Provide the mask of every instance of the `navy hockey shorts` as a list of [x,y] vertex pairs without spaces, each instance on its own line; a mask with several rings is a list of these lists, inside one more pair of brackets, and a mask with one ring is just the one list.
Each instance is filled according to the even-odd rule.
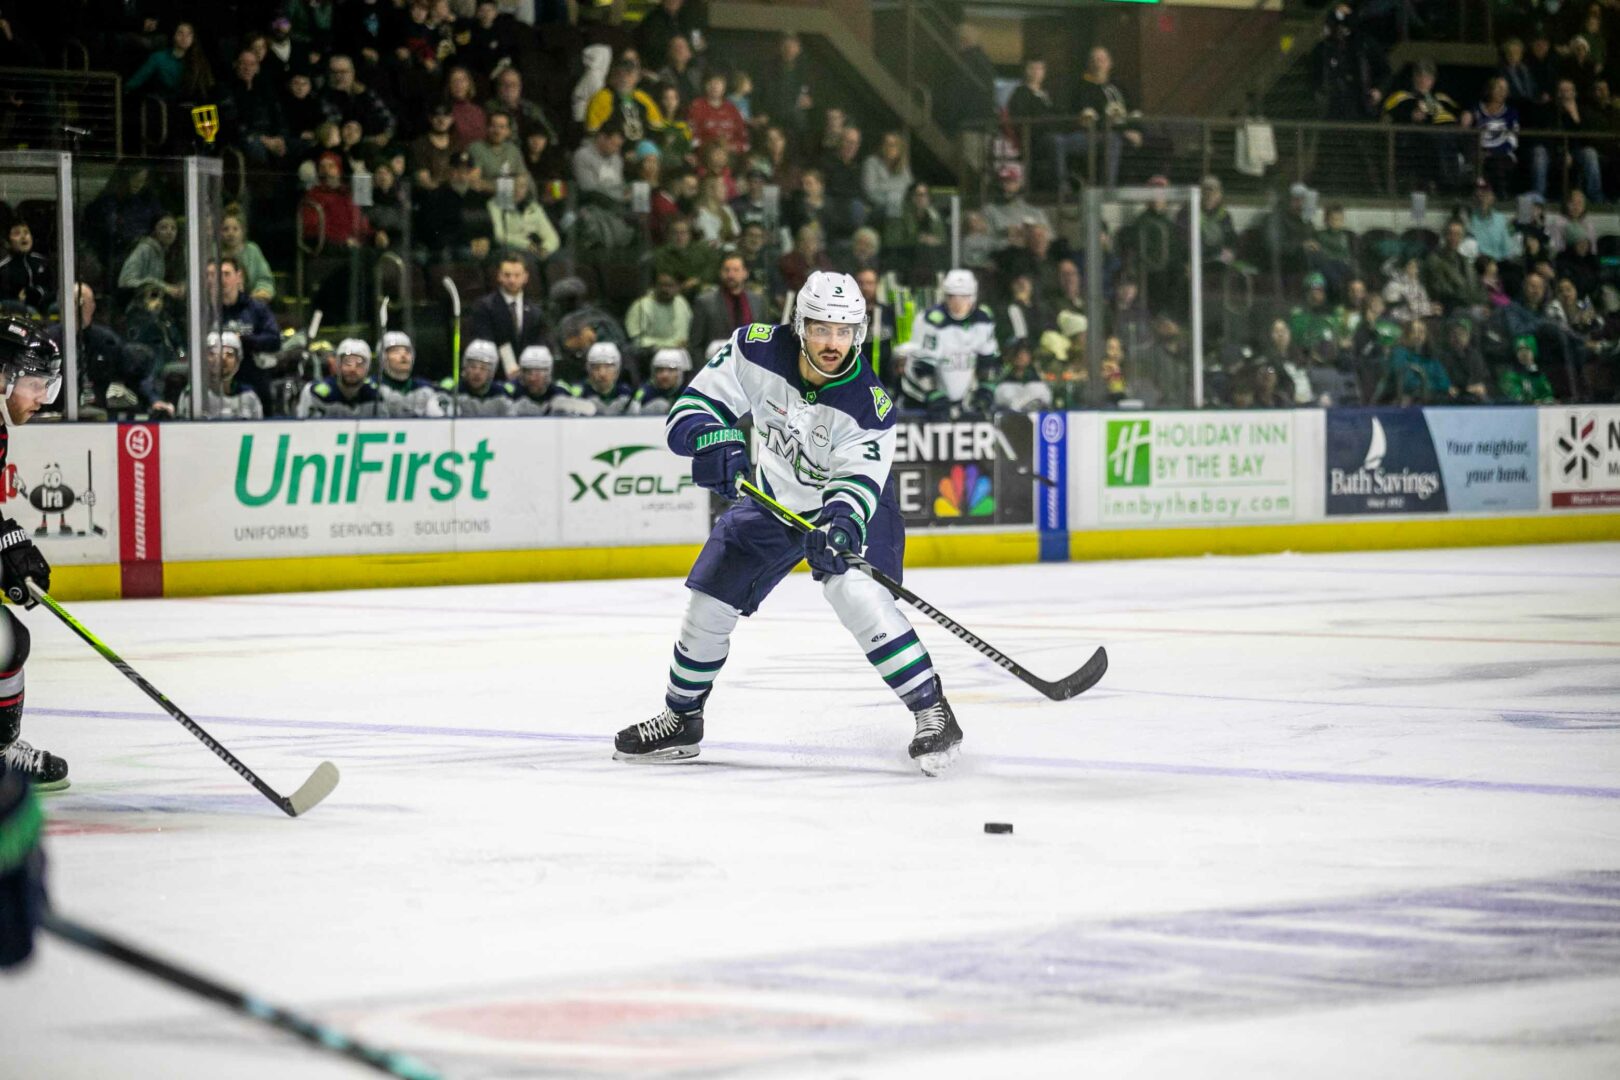
[[[749,499],[732,506],[718,518],[686,581],[686,586],[737,608],[744,616],[754,613],[773,589],[803,558],[803,535]],[[885,485],[875,517],[869,522],[864,557],[877,569],[897,582],[902,580],[905,539],[904,525],[891,486]]]

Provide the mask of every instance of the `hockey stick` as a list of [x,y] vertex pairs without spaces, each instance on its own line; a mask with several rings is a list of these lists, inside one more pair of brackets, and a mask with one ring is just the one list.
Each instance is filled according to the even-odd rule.
[[[1105,649],[1101,647],[1075,672],[1056,682],[1043,680],[936,608],[900,585],[859,556],[847,554],[846,559],[851,565],[860,567],[895,596],[920,610],[954,635],[1010,673],[1054,701],[1066,700],[1078,695],[1097,683],[1107,670],[1108,659]],[[816,526],[780,503],[746,479],[739,479],[737,488],[802,532],[812,532]]]
[[280,795],[147,681],[117,654],[80,623],[32,579],[28,578],[24,581],[31,595],[45,606],[82,639],[120,671],[231,768],[289,816],[296,817],[307,812],[328,796],[339,782],[339,770],[330,762],[322,762],[311,775],[290,797]]
[[407,1080],[441,1080],[437,1070],[405,1054],[371,1047],[319,1022],[224,985],[194,971],[182,968],[127,943],[48,910],[41,918],[42,928],[60,939],[114,961],[294,1035],[312,1045],[349,1058],[382,1073]]
[[95,524],[93,513],[94,500],[93,495],[93,462],[92,451],[87,449],[87,474],[86,495],[92,496],[86,500],[87,520],[92,534],[99,536],[106,535],[106,530]]
[[447,275],[441,282],[449,294],[453,319],[452,328],[452,392],[459,391],[461,355],[461,303],[458,290],[453,280]]

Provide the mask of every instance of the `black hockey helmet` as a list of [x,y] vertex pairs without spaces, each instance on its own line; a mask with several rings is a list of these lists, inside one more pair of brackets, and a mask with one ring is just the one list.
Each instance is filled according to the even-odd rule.
[[0,315],[0,369],[4,378],[4,392],[8,397],[17,377],[30,376],[45,379],[47,386],[45,401],[49,403],[54,402],[60,390],[62,379],[62,361],[57,345],[47,337],[33,320],[18,315]]

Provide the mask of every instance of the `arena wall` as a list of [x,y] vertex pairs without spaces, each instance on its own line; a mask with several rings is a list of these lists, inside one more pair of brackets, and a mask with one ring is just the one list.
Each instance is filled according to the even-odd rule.
[[[14,440],[0,494],[1,512],[24,523],[53,565],[53,592],[63,599],[193,595],[683,574],[718,508],[663,445],[660,419],[211,423],[41,426]],[[1620,407],[1057,413],[949,423],[903,422],[894,476],[909,527],[908,566],[1609,540],[1620,539]]]

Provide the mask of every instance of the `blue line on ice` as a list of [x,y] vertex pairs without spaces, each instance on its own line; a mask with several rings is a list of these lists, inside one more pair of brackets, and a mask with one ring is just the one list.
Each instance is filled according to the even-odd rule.
[[[1318,771],[1013,755],[975,755],[975,761],[987,764],[1097,772],[1120,772],[1344,785],[1415,788],[1620,800],[1620,788],[1594,786]],[[607,744],[611,734],[574,734],[444,726],[413,726],[334,721],[217,716],[195,716],[197,723],[332,732],[421,735],[471,738]],[[887,752],[847,747],[710,740],[705,748],[751,752],[804,754],[888,760],[894,756]],[[30,714],[95,719],[169,721],[165,714],[127,711],[33,708]]]

